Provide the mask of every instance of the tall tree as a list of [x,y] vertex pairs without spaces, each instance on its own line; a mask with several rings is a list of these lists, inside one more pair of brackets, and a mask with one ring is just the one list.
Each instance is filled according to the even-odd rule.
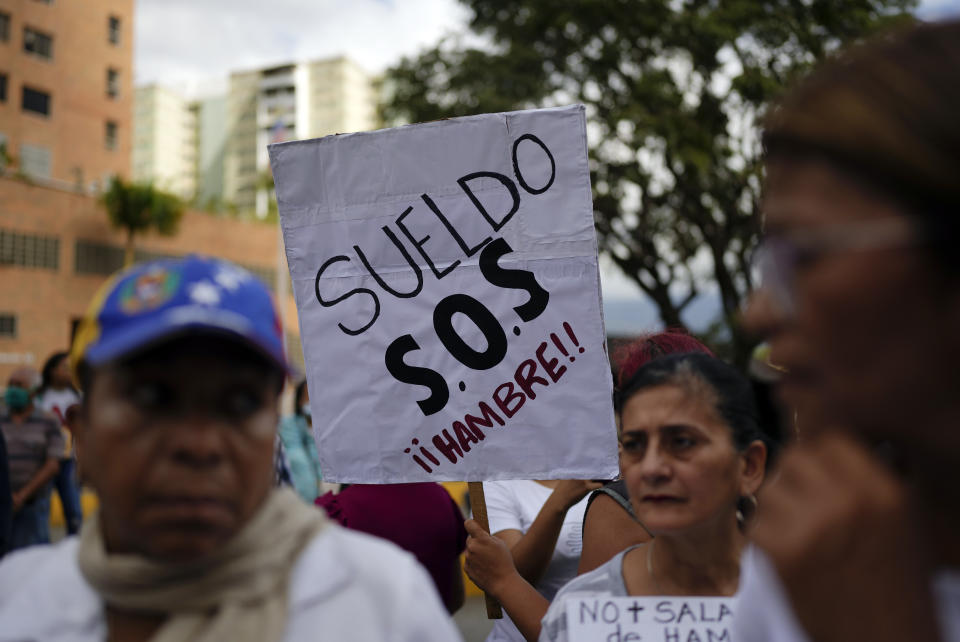
[[494,0],[460,0],[474,12],[469,27],[487,45],[472,47],[451,39],[389,69],[385,83],[388,97],[382,109],[386,122],[415,122],[454,116],[582,101],[587,109],[596,226],[601,244],[616,265],[654,301],[666,326],[684,326],[680,313],[705,289],[718,292],[722,308],[721,328],[729,341],[730,356],[743,365],[751,347],[735,320],[752,283],[748,260],[759,231],[760,154],[758,123],[770,101],[804,70],[842,45],[897,21],[907,20],[916,0],[532,0],[510,3]]
[[152,230],[164,235],[170,236],[176,233],[185,207],[176,196],[159,190],[148,184],[128,183],[119,178],[114,178],[109,188],[101,197],[112,226],[126,231],[126,241],[124,265],[129,267],[134,261],[134,237]]

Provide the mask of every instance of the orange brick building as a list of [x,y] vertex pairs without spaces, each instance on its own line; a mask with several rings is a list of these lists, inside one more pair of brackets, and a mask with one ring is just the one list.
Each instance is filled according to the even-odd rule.
[[[0,176],[0,388],[14,368],[24,364],[39,369],[51,352],[67,349],[75,325],[98,286],[123,263],[125,233],[110,227],[105,211],[96,198],[65,189]],[[136,242],[138,259],[198,252],[232,260],[255,273],[275,291],[280,238],[276,225],[219,218],[206,213],[186,212],[177,236],[145,235]],[[296,367],[303,368],[295,303],[287,285],[281,298],[288,352]]]
[[41,179],[48,179],[80,191],[96,191],[111,175],[129,175],[133,94],[133,0],[0,0],[0,142],[22,172]]

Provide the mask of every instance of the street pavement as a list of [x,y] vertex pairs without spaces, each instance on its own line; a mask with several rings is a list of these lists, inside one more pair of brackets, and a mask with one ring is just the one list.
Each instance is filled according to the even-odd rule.
[[482,595],[466,596],[465,605],[454,615],[454,619],[463,637],[465,642],[484,642],[492,627],[492,621],[487,619],[484,599]]

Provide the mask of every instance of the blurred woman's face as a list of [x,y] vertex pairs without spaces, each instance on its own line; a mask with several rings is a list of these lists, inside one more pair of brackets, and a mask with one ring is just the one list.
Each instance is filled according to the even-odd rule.
[[55,386],[62,387],[72,385],[72,378],[68,358],[63,358],[52,371],[52,382]]
[[753,494],[762,480],[763,459],[750,462],[735,449],[731,431],[716,409],[713,392],[704,385],[691,390],[679,385],[662,385],[638,391],[625,403],[622,412],[623,437],[622,442],[627,487],[638,518],[654,535],[674,533],[703,526],[734,526],[736,505],[739,496]]
[[797,409],[801,432],[830,427],[852,430],[870,442],[886,441],[897,447],[960,453],[960,430],[947,432],[930,429],[939,415],[956,406],[957,365],[960,354],[960,297],[955,282],[935,263],[911,219],[892,201],[871,191],[824,164],[778,162],[769,167],[764,208],[766,236],[797,250],[797,239],[804,239],[803,249],[789,257],[787,296],[773,296],[771,290],[758,292],[745,314],[747,328],[766,338],[771,348],[770,361],[786,370],[780,388],[783,400]]

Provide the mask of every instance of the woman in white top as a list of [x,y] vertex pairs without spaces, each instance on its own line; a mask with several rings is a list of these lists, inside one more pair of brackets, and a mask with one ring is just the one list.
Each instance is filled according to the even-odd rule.
[[737,614],[738,640],[773,642],[804,640],[960,640],[960,399],[957,374],[960,361],[960,179],[960,21],[917,26],[885,36],[831,58],[773,109],[764,133],[766,171],[763,288],[747,311],[749,326],[769,340],[771,361],[784,368],[781,396],[796,409],[802,439],[783,458],[775,481],[761,498],[754,538],[763,552],[751,557],[743,591],[756,597]]
[[72,433],[67,426],[67,412],[70,407],[80,403],[80,396],[73,384],[67,352],[56,352],[49,357],[43,366],[41,385],[34,403],[42,410],[56,417],[60,425],[65,445],[64,453],[59,462],[59,469],[54,484],[61,501],[67,533],[71,535],[78,532],[83,519],[79,485],[76,473],[76,465]]
[[481,570],[471,566],[468,554],[468,570],[482,572],[486,589],[496,597],[509,596],[508,608],[514,608],[527,639],[566,640],[565,598],[576,595],[734,595],[739,583],[739,558],[744,541],[740,526],[744,512],[753,504],[752,497],[763,481],[767,449],[757,424],[751,384],[730,366],[706,354],[692,353],[664,356],[641,367],[623,387],[616,403],[622,426],[622,441],[627,487],[638,518],[656,538],[649,544],[631,548],[594,570],[576,578],[560,590],[543,619],[541,632],[525,615],[543,612],[544,606],[498,551],[496,541],[468,522],[472,537],[467,549],[476,549],[487,562]]

